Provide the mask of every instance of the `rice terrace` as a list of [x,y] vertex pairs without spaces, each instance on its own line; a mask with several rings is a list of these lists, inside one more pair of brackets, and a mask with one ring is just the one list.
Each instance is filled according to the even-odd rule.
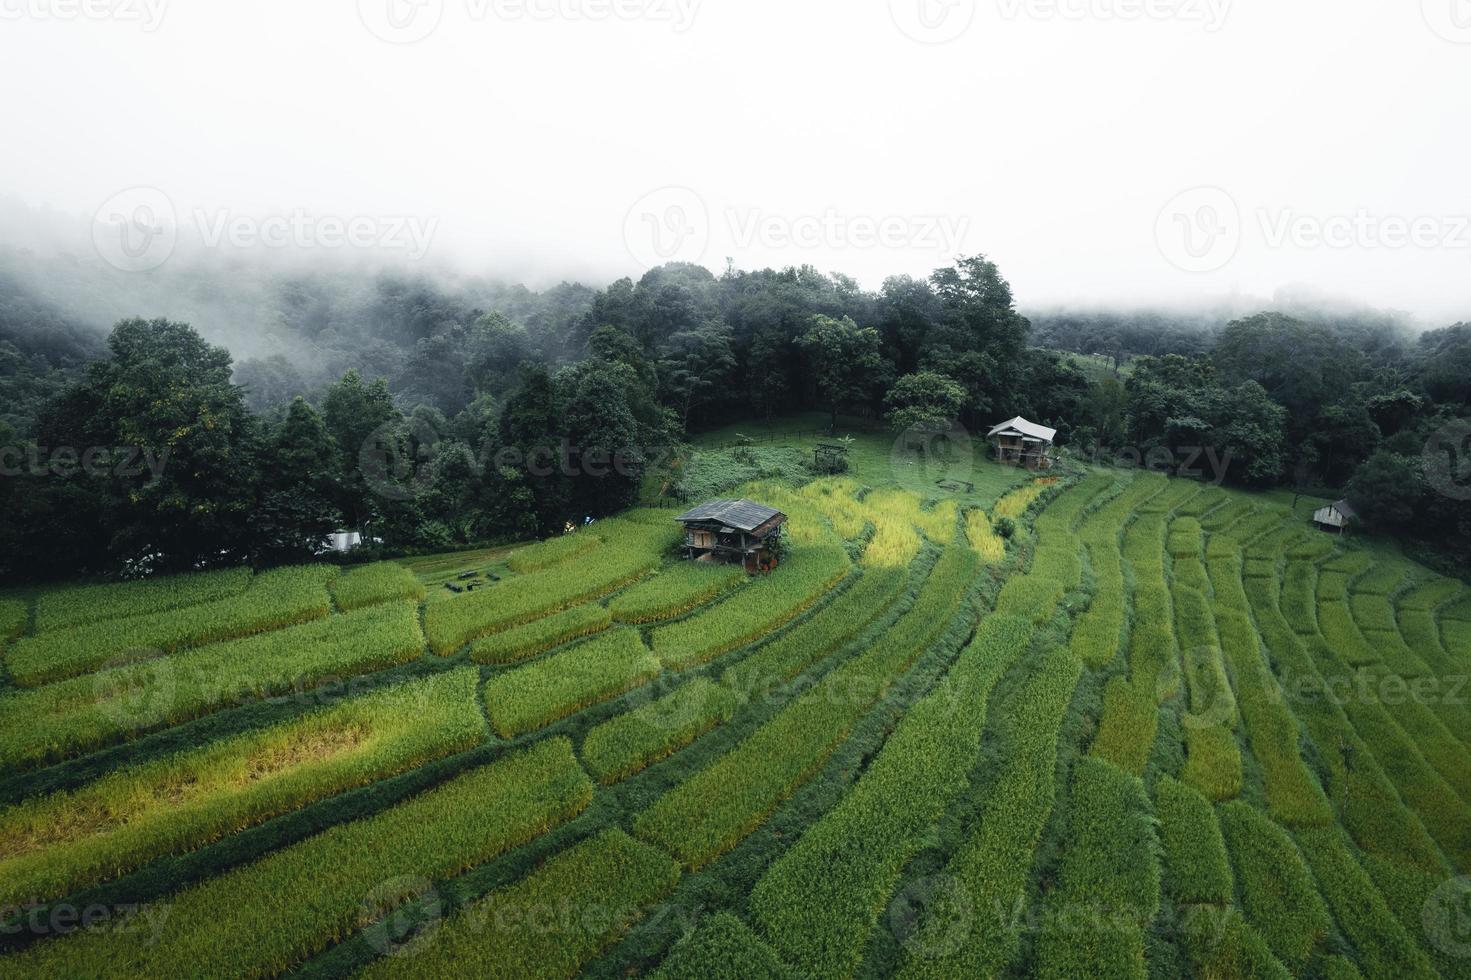
[[694,561],[674,507],[639,507],[538,544],[342,568],[324,564],[16,591],[0,605],[7,679],[0,695],[0,902],[6,909],[4,977],[160,976],[851,977],[1471,977],[1464,884],[1471,862],[1471,714],[1462,686],[1471,647],[1471,590],[1369,539],[1322,533],[1307,520],[1317,503],[1062,458],[1044,472],[978,459],[955,492],[889,456],[887,436],[860,435],[844,476],[749,481],[728,495],[784,516],[779,552],[761,574],[721,561]]

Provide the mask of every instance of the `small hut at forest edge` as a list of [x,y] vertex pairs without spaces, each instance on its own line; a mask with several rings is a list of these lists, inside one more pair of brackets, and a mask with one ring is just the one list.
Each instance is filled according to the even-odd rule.
[[768,571],[775,566],[777,559],[775,544],[788,518],[776,509],[745,499],[709,501],[676,517],[685,529],[684,557],[694,560],[740,563],[751,573]]

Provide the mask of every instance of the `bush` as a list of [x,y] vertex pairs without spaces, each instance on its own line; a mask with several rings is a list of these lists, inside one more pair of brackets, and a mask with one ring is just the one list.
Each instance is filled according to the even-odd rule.
[[[563,978],[572,976],[631,927],[641,912],[674,890],[681,873],[678,864],[658,850],[638,842],[617,828],[605,831],[553,857],[524,878],[464,908],[405,949],[412,954],[379,960],[360,974],[366,978],[382,977],[439,978],[450,976],[498,976],[522,978]],[[600,911],[606,914],[561,914],[569,909]]]
[[406,663],[423,655],[424,642],[416,607],[407,603],[379,606],[288,629],[196,649],[26,691],[0,695],[0,765],[21,766],[67,758],[165,725],[182,723],[231,704],[304,690],[326,680],[339,680]]
[[425,597],[425,588],[408,568],[393,562],[382,562],[346,571],[329,585],[339,610],[348,611],[395,600],[421,602]]
[[619,622],[640,624],[675,618],[738,587],[746,581],[747,575],[743,567],[707,562],[683,561],[632,587],[613,599],[608,608]]
[[589,732],[581,747],[584,764],[601,784],[612,784],[643,769],[685,747],[707,731],[730,720],[738,705],[738,697],[731,689],[704,678],[694,678],[663,696],[598,725]]
[[602,632],[612,625],[613,618],[608,609],[592,603],[573,607],[563,612],[487,637],[472,644],[469,657],[478,664],[513,664],[530,658],[576,639]]
[[326,617],[332,612],[325,584],[339,573],[335,566],[323,565],[275,569],[257,576],[243,594],[193,606],[55,630],[16,641],[7,653],[7,663],[17,684],[31,687],[84,674],[112,662],[139,660],[202,645],[272,631]]
[[1011,517],[1001,517],[996,521],[995,526],[996,533],[1002,540],[1010,540],[1015,536],[1016,530],[1016,523]]
[[371,910],[386,913],[421,891],[429,881],[449,878],[524,843],[585,809],[594,792],[565,739],[552,739],[465,774],[375,815],[340,825],[170,896],[169,929],[81,930],[62,938],[41,942],[5,959],[8,977],[115,976],[121,967],[134,976],[256,976],[281,974],[360,928]]
[[108,774],[76,789],[33,798],[0,813],[0,904],[53,899],[128,872],[159,856],[181,853],[353,787],[383,779],[441,757],[472,748],[489,735],[477,700],[477,672],[461,669],[370,694],[259,731],[242,734]]
[[646,647],[636,630],[619,628],[542,660],[493,677],[485,683],[484,692],[487,713],[497,733],[507,739],[534,730],[641,685],[659,674],[659,663]]

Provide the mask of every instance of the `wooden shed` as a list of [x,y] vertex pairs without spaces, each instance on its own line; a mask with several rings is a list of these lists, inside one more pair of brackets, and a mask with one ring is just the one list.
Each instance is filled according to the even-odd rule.
[[1351,521],[1356,520],[1358,515],[1345,498],[1319,509],[1314,513],[1313,522],[1323,530],[1335,530],[1341,533],[1346,530]]
[[1004,464],[1024,467],[1031,470],[1049,470],[1053,463],[1051,453],[1057,430],[1031,422],[1020,416],[992,427],[988,437],[996,460]]
[[684,555],[692,560],[740,563],[751,573],[768,571],[775,566],[777,558],[774,546],[787,519],[785,515],[773,508],[745,499],[709,501],[676,517],[685,529]]

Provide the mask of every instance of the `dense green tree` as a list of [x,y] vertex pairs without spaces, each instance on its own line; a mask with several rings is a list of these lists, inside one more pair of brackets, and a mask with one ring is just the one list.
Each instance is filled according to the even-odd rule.
[[915,429],[938,431],[949,431],[954,425],[966,400],[966,392],[955,380],[935,372],[917,372],[898,379],[885,398],[889,411],[886,417],[891,427],[900,432]]
[[841,407],[867,406],[885,381],[885,365],[881,357],[878,332],[871,328],[861,328],[849,318],[836,319],[817,314],[799,340],[812,365],[814,380],[822,402],[829,410],[832,428],[836,428],[837,415]]

